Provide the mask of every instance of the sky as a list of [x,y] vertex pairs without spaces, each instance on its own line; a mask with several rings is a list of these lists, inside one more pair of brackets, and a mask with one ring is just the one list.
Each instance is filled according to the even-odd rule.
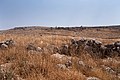
[[98,25],[116,25],[120,24],[120,0],[0,0],[0,29],[5,29],[22,26],[60,26],[78,26],[85,25],[89,26]]

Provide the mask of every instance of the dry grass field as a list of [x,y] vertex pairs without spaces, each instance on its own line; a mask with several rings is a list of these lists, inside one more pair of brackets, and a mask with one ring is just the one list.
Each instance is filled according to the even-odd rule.
[[[33,28],[24,28],[1,31],[0,36],[0,41],[5,41],[3,40],[11,39],[15,41],[15,46],[10,48],[4,49],[0,49],[0,80],[120,80],[120,57],[116,56],[117,57],[110,57],[102,59],[100,58],[95,58],[85,51],[83,51],[81,55],[77,56],[65,56],[61,58],[57,58],[50,55],[56,54],[53,52],[54,46],[59,47],[63,44],[69,44],[71,39],[73,38],[77,40],[81,39],[82,38],[91,39],[95,39],[100,41],[104,44],[112,43],[116,41],[120,41],[120,28],[87,28],[82,30],[72,29],[58,29],[44,28],[40,29],[35,27]],[[29,44],[32,43],[36,46],[40,47],[42,51],[41,52],[37,51],[27,51],[26,48],[28,44]],[[69,60],[70,60],[72,64],[69,68],[65,68],[63,64],[64,64]],[[58,64],[62,64],[59,67]]]

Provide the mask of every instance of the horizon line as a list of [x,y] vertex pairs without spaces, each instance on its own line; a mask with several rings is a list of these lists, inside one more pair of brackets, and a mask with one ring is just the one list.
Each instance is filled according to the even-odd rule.
[[26,25],[16,26],[4,29],[0,29],[1,30],[7,30],[19,27],[54,27],[52,28],[57,27],[115,27],[113,26],[118,27],[120,26],[120,24],[111,24],[109,25],[74,25],[64,26],[60,25],[54,26],[42,25]]

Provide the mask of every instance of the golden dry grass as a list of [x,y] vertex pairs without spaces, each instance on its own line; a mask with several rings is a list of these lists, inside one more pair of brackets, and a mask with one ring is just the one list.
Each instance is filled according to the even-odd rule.
[[[113,58],[112,60],[108,59],[96,59],[92,57],[85,52],[83,52],[81,56],[72,58],[72,63],[73,61],[72,68],[69,70],[65,70],[57,68],[56,69],[56,64],[60,63],[58,62],[60,61],[50,57],[51,54],[53,54],[50,50],[46,50],[43,54],[34,54],[36,53],[30,54],[31,53],[27,52],[26,47],[28,43],[34,43],[34,44],[43,48],[47,48],[47,46],[52,45],[60,46],[63,44],[69,43],[71,36],[52,35],[46,35],[42,36],[36,35],[12,34],[3,34],[1,35],[0,36],[0,41],[1,41],[12,38],[16,42],[16,46],[12,48],[5,50],[0,50],[0,65],[7,63],[12,63],[12,65],[10,69],[12,75],[18,75],[22,78],[26,80],[86,80],[88,76],[89,77],[97,77],[101,79],[102,80],[119,80],[119,78],[115,76],[117,75],[115,74],[111,74],[102,69],[101,65],[105,65],[120,71],[120,58]],[[85,67],[79,66],[77,62],[79,61],[79,60],[84,62],[87,66]],[[106,40],[104,39],[98,39],[105,43]],[[79,39],[79,37],[76,37],[76,39]],[[70,34],[69,32],[68,35]],[[114,39],[113,41],[115,41]],[[109,43],[108,41],[107,43]]]

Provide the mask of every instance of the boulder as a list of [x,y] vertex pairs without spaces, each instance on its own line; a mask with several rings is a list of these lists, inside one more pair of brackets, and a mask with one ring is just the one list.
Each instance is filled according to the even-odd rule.
[[3,44],[0,45],[0,48],[3,49],[7,49],[8,47],[8,45],[7,45],[3,43]]

